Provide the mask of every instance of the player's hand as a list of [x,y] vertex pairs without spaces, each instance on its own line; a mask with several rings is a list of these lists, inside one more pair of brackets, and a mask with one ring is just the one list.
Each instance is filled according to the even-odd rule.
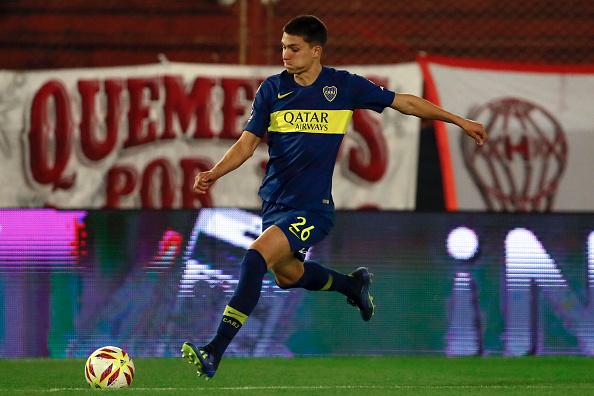
[[217,178],[212,171],[199,172],[195,177],[195,181],[193,187],[194,192],[201,194],[205,194],[208,189],[210,188]]
[[471,120],[465,119],[460,126],[466,134],[475,140],[476,144],[480,145],[484,144],[488,137],[487,133],[484,127],[481,123]]

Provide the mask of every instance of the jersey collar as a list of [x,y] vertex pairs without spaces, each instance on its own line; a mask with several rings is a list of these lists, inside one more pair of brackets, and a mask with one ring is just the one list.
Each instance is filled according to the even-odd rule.
[[321,81],[325,80],[325,78],[330,69],[330,68],[322,65],[322,70],[316,79],[311,85],[305,86],[299,85],[294,79],[292,75],[285,70],[281,73],[280,86],[281,91],[294,90],[294,89],[305,88],[320,84]]

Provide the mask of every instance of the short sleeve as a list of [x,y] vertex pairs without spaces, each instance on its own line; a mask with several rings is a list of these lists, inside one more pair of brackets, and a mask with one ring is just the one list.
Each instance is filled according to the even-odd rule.
[[350,79],[351,93],[353,100],[353,107],[356,109],[369,109],[379,113],[392,104],[396,93],[376,84],[365,78],[355,74],[351,74]]
[[249,131],[262,139],[268,129],[270,121],[270,101],[268,100],[269,94],[267,86],[267,81],[264,81],[260,86],[257,91],[253,102],[250,115],[243,130]]

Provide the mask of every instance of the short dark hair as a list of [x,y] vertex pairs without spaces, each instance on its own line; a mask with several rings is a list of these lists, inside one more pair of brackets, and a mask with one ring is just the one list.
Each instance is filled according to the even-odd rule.
[[327,39],[327,29],[325,25],[318,17],[311,15],[302,15],[294,18],[287,23],[283,28],[283,32],[292,35],[301,36],[308,44],[317,44],[323,47],[326,43]]

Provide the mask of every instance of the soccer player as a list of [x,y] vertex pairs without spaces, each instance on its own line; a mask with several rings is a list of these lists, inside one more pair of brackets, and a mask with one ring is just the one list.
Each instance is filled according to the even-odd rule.
[[313,291],[335,291],[347,296],[347,302],[357,307],[364,321],[369,321],[374,313],[373,300],[369,292],[371,273],[363,266],[346,275],[304,258],[308,248],[323,240],[330,231],[334,222],[334,208],[331,192],[332,175],[338,151],[354,109],[370,109],[381,113],[387,106],[409,115],[455,123],[480,146],[488,136],[482,124],[450,113],[417,96],[403,93],[395,93],[349,72],[322,66],[321,57],[328,36],[324,23],[315,16],[306,15],[294,18],[284,26],[282,38],[282,59],[286,70],[265,80],[261,85],[253,102],[252,111],[242,135],[211,170],[199,173],[195,178],[194,189],[197,193],[205,193],[216,180],[239,167],[251,156],[266,133],[269,147],[269,160],[259,194],[263,201],[262,210],[263,233],[253,242],[242,261],[238,286],[224,311],[216,334],[209,344],[198,348],[187,341],[182,347],[183,357],[196,366],[199,374],[209,378],[213,376],[227,347],[254,309],[259,299],[263,278],[267,270],[272,270],[279,288],[302,288]]

